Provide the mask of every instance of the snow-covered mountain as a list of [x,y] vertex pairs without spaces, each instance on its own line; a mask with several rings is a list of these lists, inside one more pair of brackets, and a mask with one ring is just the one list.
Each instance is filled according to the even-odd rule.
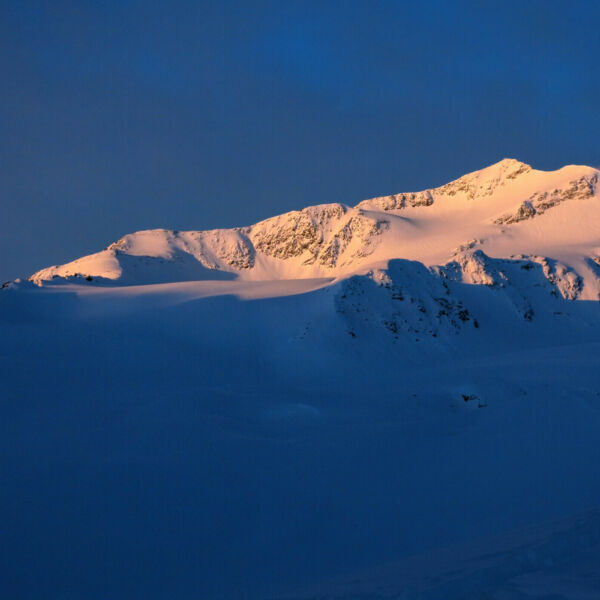
[[[148,296],[159,284],[165,298],[184,293],[196,298],[231,293],[266,298],[325,288],[334,299],[331,304],[350,335],[372,336],[386,332],[401,344],[425,338],[447,339],[466,327],[523,321],[532,322],[544,315],[560,329],[566,315],[585,329],[588,325],[587,313],[596,309],[583,302],[575,309],[563,300],[597,301],[600,297],[600,199],[599,170],[583,166],[568,166],[553,172],[538,171],[514,159],[506,159],[438,188],[365,200],[354,207],[338,204],[319,205],[277,216],[251,226],[226,230],[192,231],[148,230],[127,235],[101,252],[37,272],[29,279],[38,286],[55,288],[67,284],[81,297],[106,296],[108,287],[118,297]],[[496,314],[488,315],[485,307],[498,304]],[[477,337],[487,339],[486,330]],[[124,285],[132,289],[118,291]]]
[[363,201],[353,208],[342,204],[318,205],[280,215],[250,226],[226,230],[192,231],[148,230],[127,235],[102,251],[66,264],[41,270],[30,278],[38,284],[55,278],[76,276],[108,279],[121,284],[228,278],[259,280],[341,277],[368,269],[372,264],[396,258],[417,260],[427,265],[444,264],[460,253],[479,249],[491,256],[540,255],[551,249],[555,259],[577,263],[572,265],[587,274],[589,261],[598,258],[598,225],[599,171],[588,167],[568,166],[554,172],[541,172],[513,159],[506,159],[489,167],[462,177],[441,187],[414,193],[402,193]]
[[598,170],[576,165],[545,173],[510,158],[438,188],[365,200],[354,207],[338,204],[317,205],[237,229],[204,231],[151,230],[129,234],[95,254],[43,270],[0,288],[0,372],[3,382],[0,427],[1,574],[9,598],[40,598],[49,588],[62,598],[401,598],[405,600],[570,600],[597,597],[599,563],[600,453],[600,186]]

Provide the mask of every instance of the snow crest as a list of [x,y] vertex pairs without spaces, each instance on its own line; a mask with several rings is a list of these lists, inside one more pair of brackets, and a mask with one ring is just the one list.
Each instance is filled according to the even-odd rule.
[[[577,298],[585,287],[584,277],[593,276],[600,221],[600,207],[598,201],[598,171],[589,167],[569,166],[553,172],[538,171],[514,159],[504,160],[439,187],[417,192],[395,194],[366,200],[353,207],[338,203],[317,205],[279,215],[246,227],[200,231],[147,230],[126,235],[100,252],[35,272],[30,279],[38,285],[63,281],[111,282],[122,285],[220,279],[279,280],[321,277],[349,277],[395,259],[417,260],[426,266],[445,264],[450,253],[469,284],[500,285],[503,276],[501,272],[492,272],[478,251],[485,249],[489,255],[504,259],[516,255],[538,256],[549,281],[554,281],[562,297]],[[590,267],[579,275],[568,275],[585,260]],[[591,296],[600,293],[593,277],[587,287]],[[539,253],[540,239],[549,252]]]

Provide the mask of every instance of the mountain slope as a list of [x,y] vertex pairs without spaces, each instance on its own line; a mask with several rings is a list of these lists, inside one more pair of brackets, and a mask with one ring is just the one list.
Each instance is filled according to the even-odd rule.
[[[104,250],[64,265],[41,270],[30,278],[34,284],[57,290],[65,286],[85,301],[83,305],[108,310],[106,303],[92,302],[92,298],[107,298],[107,288],[113,289],[111,306],[131,312],[137,304],[126,299],[147,297],[145,302],[159,302],[159,296],[171,302],[229,294],[266,298],[306,292],[334,283],[336,318],[343,317],[349,335],[389,335],[400,344],[429,337],[441,350],[447,342],[456,347],[465,328],[484,325],[480,338],[489,336],[490,318],[480,318],[485,306],[498,305],[492,319],[497,327],[516,318],[526,322],[550,319],[543,327],[562,329],[566,316],[571,326],[586,328],[600,294],[600,195],[597,169],[572,165],[553,172],[537,171],[518,161],[507,159],[440,187],[412,194],[403,194],[366,200],[352,208],[339,204],[320,205],[270,218],[252,226],[228,230],[194,231],[147,230],[127,235]],[[563,306],[562,300],[593,301],[593,305]],[[366,296],[359,302],[350,300],[358,291]],[[471,287],[486,288],[477,293]],[[410,301],[400,302],[406,294]]]
[[277,216],[251,226],[228,230],[194,231],[148,230],[127,235],[99,253],[62,265],[41,270],[30,278],[38,284],[59,277],[79,276],[108,279],[123,284],[172,281],[235,278],[249,280],[339,277],[367,269],[372,264],[395,258],[418,260],[427,265],[446,263],[457,247],[483,248],[491,256],[502,257],[517,254],[540,254],[540,248],[552,247],[555,259],[572,258],[585,270],[585,259],[592,259],[599,254],[600,209],[597,170],[587,167],[570,166],[553,172],[541,172],[512,159],[505,160],[435,189],[365,200],[353,208],[340,204],[319,205]]

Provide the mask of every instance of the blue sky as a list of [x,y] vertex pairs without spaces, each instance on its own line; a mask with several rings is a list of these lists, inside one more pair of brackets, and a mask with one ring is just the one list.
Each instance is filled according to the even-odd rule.
[[367,197],[434,186],[505,157],[514,157],[546,170],[572,163],[600,165],[600,34],[600,4],[596,2],[484,2],[261,2],[47,1],[3,1],[0,20],[0,63],[3,83],[0,95],[0,203],[0,278],[9,279],[101,249],[127,232],[149,228],[201,229],[249,224],[272,215],[312,204],[337,201],[352,204]]

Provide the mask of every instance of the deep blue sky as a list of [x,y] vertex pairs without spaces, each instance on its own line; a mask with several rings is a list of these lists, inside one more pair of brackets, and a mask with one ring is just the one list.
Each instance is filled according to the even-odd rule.
[[339,201],[352,204],[367,197],[433,186],[510,155],[547,170],[569,163],[600,164],[600,3],[595,1],[437,2],[276,1],[156,2],[145,0],[46,2],[0,0],[0,203],[0,279],[12,278],[101,249],[127,232],[148,228],[198,229],[244,225],[281,212],[323,202]]

